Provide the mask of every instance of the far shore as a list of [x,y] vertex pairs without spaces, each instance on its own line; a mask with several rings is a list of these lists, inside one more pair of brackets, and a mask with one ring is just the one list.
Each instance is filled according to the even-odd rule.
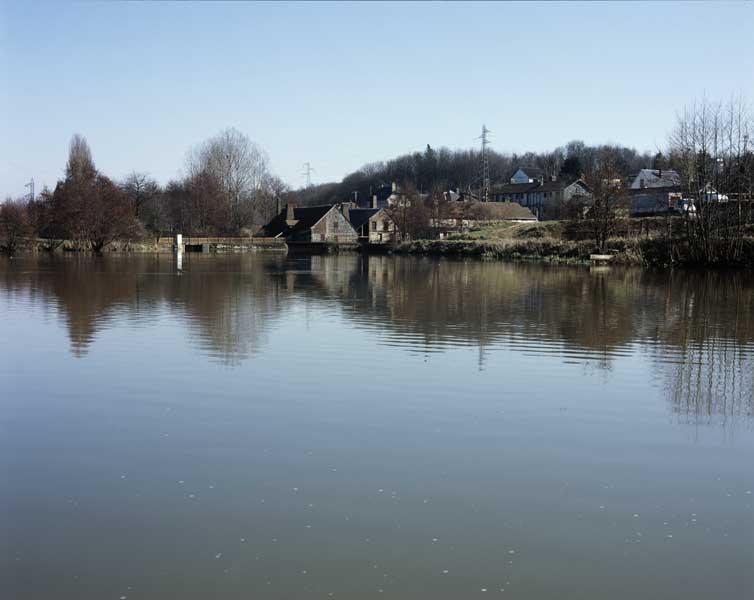
[[[558,264],[589,264],[597,253],[603,257],[602,263],[629,265],[652,268],[693,267],[723,267],[754,268],[754,235],[747,235],[741,241],[741,260],[732,265],[723,261],[704,264],[695,263],[686,257],[684,240],[679,237],[669,237],[665,231],[667,220],[660,218],[646,218],[635,221],[629,229],[609,239],[605,251],[598,253],[592,240],[573,232],[573,227],[564,222],[556,221],[521,223],[501,222],[464,232],[451,233],[442,239],[418,239],[387,246],[369,246],[326,244],[313,244],[302,249],[296,248],[295,253],[334,253],[359,251],[366,252],[508,261],[539,261]],[[190,252],[200,252],[205,254],[235,252],[293,252],[282,239],[253,237],[221,238],[194,237],[183,235],[183,250]],[[116,240],[104,247],[102,254],[125,253],[172,253],[176,251],[174,237],[162,237],[143,240]],[[92,253],[85,244],[68,240],[27,239],[19,248],[20,253],[39,252],[62,253]]]

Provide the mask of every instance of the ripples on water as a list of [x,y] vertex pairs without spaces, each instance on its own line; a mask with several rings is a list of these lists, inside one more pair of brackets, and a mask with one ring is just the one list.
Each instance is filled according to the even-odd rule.
[[482,594],[526,598],[739,597],[754,586],[754,509],[752,505],[754,438],[754,283],[748,273],[667,273],[350,255],[294,258],[260,254],[219,256],[185,255],[181,273],[170,256],[42,257],[0,262],[0,401],[0,472],[6,492],[0,499],[0,597],[17,599],[172,598],[461,598]]
[[[167,328],[183,338],[174,351],[200,353],[233,369],[260,352],[286,320],[304,315],[304,322],[328,322],[363,332],[364,339],[349,349],[338,336],[324,337],[317,342],[324,350],[331,343],[346,356],[366,354],[373,343],[422,356],[462,348],[475,348],[481,370],[489,353],[506,350],[532,359],[554,357],[566,364],[588,364],[607,373],[619,361],[647,355],[653,371],[643,376],[660,381],[677,414],[752,416],[753,286],[747,273],[661,273],[577,268],[375,257],[366,260],[354,255],[330,257],[229,256],[213,257],[187,255],[178,273],[172,256],[109,257],[103,261],[85,257],[5,261],[0,280],[6,319],[34,314],[66,324],[72,354],[83,358],[100,335],[111,330],[152,330],[158,335]],[[124,339],[118,351],[134,352]]]

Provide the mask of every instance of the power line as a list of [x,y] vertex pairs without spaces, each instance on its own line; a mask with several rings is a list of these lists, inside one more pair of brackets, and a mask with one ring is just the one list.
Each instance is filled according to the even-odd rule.
[[306,187],[311,187],[311,173],[315,172],[315,169],[312,167],[310,162],[303,163],[304,170],[301,175],[306,178]]
[[23,186],[30,188],[30,192],[29,197],[30,201],[34,201],[35,197],[34,179],[32,177],[30,181]]
[[491,132],[485,125],[483,125],[481,135],[477,139],[481,140],[481,186],[480,197],[485,202],[489,202],[490,188],[489,162],[487,152],[487,147],[490,143],[488,137]]

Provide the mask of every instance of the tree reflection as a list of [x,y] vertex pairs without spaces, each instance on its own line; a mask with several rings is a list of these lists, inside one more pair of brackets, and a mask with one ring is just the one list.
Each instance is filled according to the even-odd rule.
[[500,348],[518,351],[536,361],[552,356],[608,372],[621,356],[643,353],[649,365],[646,377],[660,377],[675,415],[691,423],[754,415],[754,311],[754,283],[746,273],[696,272],[657,273],[631,269],[591,270],[587,268],[388,256],[343,255],[292,257],[269,255],[184,256],[183,273],[178,273],[172,256],[43,257],[0,264],[0,288],[7,294],[24,293],[53,307],[66,324],[73,354],[84,357],[99,333],[121,322],[143,326],[159,319],[179,317],[188,332],[187,344],[225,365],[235,366],[258,351],[276,322],[287,315],[295,303],[313,311],[339,309],[348,325],[366,332],[365,343],[379,343],[414,352],[434,352],[457,346],[478,347],[480,369],[488,355]]
[[754,413],[754,348],[752,344],[754,332],[754,318],[751,307],[754,300],[753,288],[747,273],[711,272],[709,273],[675,274],[667,287],[666,322],[658,337],[664,356],[657,356],[660,367],[664,374],[673,411],[684,421],[702,423],[714,420],[725,424],[742,416],[751,417]]
[[161,317],[177,316],[185,321],[189,334],[189,344],[198,343],[205,353],[226,364],[235,364],[254,353],[263,339],[265,330],[279,314],[280,292],[270,281],[265,266],[281,257],[270,256],[255,260],[245,255],[230,255],[221,261],[211,262],[210,257],[184,257],[184,266],[190,273],[176,274],[174,257],[167,255],[147,255],[94,257],[76,255],[59,257],[40,257],[31,268],[1,268],[2,285],[7,291],[28,289],[30,294],[50,302],[67,327],[73,355],[84,357],[99,333],[116,323],[129,322],[136,324],[149,323]]

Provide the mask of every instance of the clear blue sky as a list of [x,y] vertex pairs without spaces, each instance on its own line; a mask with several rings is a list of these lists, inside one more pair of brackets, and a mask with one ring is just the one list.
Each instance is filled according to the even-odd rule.
[[493,147],[501,151],[545,150],[579,138],[589,143],[618,142],[648,151],[664,145],[676,111],[701,94],[724,98],[739,92],[754,100],[754,3],[698,3],[344,4],[285,4],[9,3],[0,0],[0,197],[21,195],[29,178],[52,186],[63,170],[70,136],[78,131],[88,138],[98,168],[117,179],[134,170],[147,171],[163,183],[180,173],[188,148],[229,125],[242,130],[269,152],[273,170],[296,188],[302,184],[302,162],[312,162],[315,182],[336,180],[363,164],[431,146],[472,147],[483,122],[493,131]]

